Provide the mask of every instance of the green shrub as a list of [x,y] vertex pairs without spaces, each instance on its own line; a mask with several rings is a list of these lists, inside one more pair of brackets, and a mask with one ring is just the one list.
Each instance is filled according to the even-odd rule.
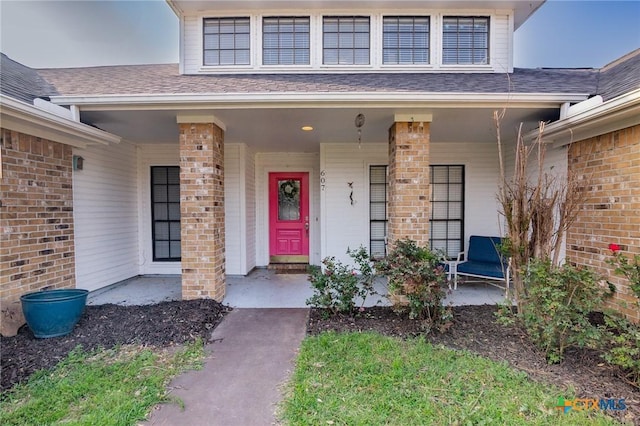
[[626,374],[628,380],[637,387],[640,388],[640,325],[632,323],[618,313],[614,312],[607,312],[605,315],[605,322],[606,328],[604,329],[606,346],[605,352],[602,356],[608,363],[620,367]]
[[612,289],[605,289],[599,283],[599,277],[589,268],[579,268],[566,264],[560,267],[555,266],[548,260],[532,259],[525,274],[525,282],[527,293],[522,304],[525,308],[518,315],[534,343],[543,350],[548,362],[553,363],[561,361],[565,350],[570,346],[585,347],[596,347],[601,337],[601,330],[589,322],[588,315],[592,311],[601,310],[604,299],[611,295]]
[[613,258],[606,261],[615,268],[614,273],[624,277],[629,281],[631,289],[637,298],[640,299],[640,255],[636,254],[631,261],[620,252],[621,248],[618,244],[611,243],[613,244],[609,244],[609,248],[612,252]]
[[[391,296],[406,296],[410,318],[426,320],[432,326],[440,327],[448,322],[451,317],[451,310],[442,306],[442,301],[445,295],[443,284],[445,280],[445,273],[442,264],[443,256],[425,247],[418,246],[414,240],[404,239],[395,242],[393,247],[385,259],[381,260],[376,266],[377,270],[388,278],[389,284],[389,292]],[[392,303],[399,308],[398,299],[391,298]]]
[[335,315],[339,313],[352,314],[355,309],[355,301],[359,296],[364,304],[366,296],[376,294],[373,286],[374,272],[372,263],[365,248],[361,246],[358,250],[346,250],[357,266],[353,268],[343,264],[332,256],[324,258],[322,262],[324,267],[314,266],[310,268],[309,280],[314,290],[313,296],[307,300],[306,304],[319,308],[324,308],[329,313]]

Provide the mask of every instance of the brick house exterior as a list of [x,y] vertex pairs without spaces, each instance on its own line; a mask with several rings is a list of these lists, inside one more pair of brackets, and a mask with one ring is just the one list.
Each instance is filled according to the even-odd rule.
[[73,147],[94,143],[117,143],[119,138],[69,119],[66,111],[59,111],[52,105],[49,111],[33,106],[34,99],[45,98],[56,91],[33,70],[11,61],[2,54],[1,102],[2,124],[0,131],[0,221],[2,231],[0,235],[0,299],[2,334],[12,334],[23,321],[18,301],[22,294],[43,289],[76,288],[76,276],[73,177]]
[[637,298],[632,292],[625,278],[614,275],[612,266],[605,261],[611,259],[611,252],[608,248],[608,243],[615,243],[621,246],[623,254],[631,258],[640,252],[640,127],[637,125],[572,143],[569,149],[569,169],[578,176],[589,180],[590,184],[585,194],[584,208],[580,212],[575,224],[570,228],[567,237],[567,258],[575,263],[593,268],[614,283],[617,290],[611,303],[613,307],[635,321],[640,322],[640,311]]
[[[293,172],[308,177],[308,216],[295,218],[310,242],[304,263],[317,264],[328,255],[344,260],[347,247],[380,247],[406,236],[444,250],[451,256],[464,249],[470,235],[501,235],[496,197],[498,174],[492,111],[510,105],[504,128],[514,128],[523,121],[532,132],[540,121],[551,121],[544,134],[563,170],[597,176],[582,216],[567,237],[566,259],[606,271],[607,243],[619,242],[628,254],[638,253],[638,183],[639,50],[600,70],[517,69],[513,67],[512,34],[542,2],[507,2],[498,11],[492,2],[477,2],[472,11],[460,2],[451,2],[447,10],[404,11],[415,22],[429,22],[429,31],[440,32],[425,48],[426,62],[414,64],[388,63],[380,45],[387,23],[399,20],[397,9],[370,10],[366,5],[355,6],[345,19],[367,26],[369,63],[323,63],[324,52],[361,54],[344,48],[322,49],[322,28],[342,19],[316,5],[309,10],[291,9],[307,23],[309,63],[272,67],[259,40],[262,25],[273,25],[273,15],[294,13],[273,3],[263,10],[239,9],[200,11],[194,2],[168,1],[182,23],[180,64],[32,70],[2,55],[2,232],[0,299],[4,307],[23,293],[47,287],[78,287],[95,290],[141,274],[181,274],[183,298],[224,298],[226,274],[247,274],[270,263],[272,254],[270,202],[279,196],[268,187],[270,177]],[[448,49],[434,41],[471,14],[481,15],[477,26],[488,39],[483,59],[451,63]],[[236,49],[240,64],[218,66],[210,55],[216,51],[212,27],[230,22],[247,28],[233,36],[253,40],[247,49]],[[612,278],[620,289],[616,306],[630,318],[639,319],[626,283],[621,278]],[[85,170],[73,170],[73,156],[86,158]],[[367,115],[365,127],[354,127],[353,116]],[[589,222],[596,214],[609,222]],[[602,102],[594,105],[593,95],[602,96]],[[384,179],[376,187],[375,172]],[[173,172],[179,183],[165,177]]]
[[640,66],[640,50],[636,50],[602,68],[598,95],[568,108],[560,120],[550,124],[545,128],[544,138],[548,143],[567,148],[567,171],[586,183],[584,203],[575,222],[568,230],[566,238],[566,260],[574,264],[592,268],[604,278],[615,285],[616,291],[609,305],[631,320],[640,322],[640,302],[633,294],[627,279],[616,275],[613,266],[606,262],[612,259],[612,254],[608,247],[612,242],[622,247],[622,254],[631,259],[640,253],[640,96],[638,70]]
[[0,268],[3,272],[0,281],[0,301],[17,300],[23,293],[47,288],[75,288],[74,236],[72,178],[72,155],[70,146],[17,132],[2,130],[3,180],[0,195],[2,202],[0,217],[4,231],[2,235],[2,255],[0,259]]

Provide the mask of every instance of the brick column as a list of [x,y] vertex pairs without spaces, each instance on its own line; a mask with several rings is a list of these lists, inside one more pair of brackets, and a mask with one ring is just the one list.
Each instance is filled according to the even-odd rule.
[[180,123],[180,161],[181,239],[182,299],[212,298],[221,302],[225,294],[225,225],[223,152],[224,131],[213,123]]
[[388,239],[391,246],[394,241],[407,237],[415,241],[422,246],[427,246],[429,242],[429,234],[430,190],[429,156],[430,122],[396,122],[389,130],[389,217]]

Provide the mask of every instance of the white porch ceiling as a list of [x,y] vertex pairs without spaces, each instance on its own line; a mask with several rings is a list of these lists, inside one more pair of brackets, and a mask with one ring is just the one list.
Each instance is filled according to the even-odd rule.
[[[431,143],[473,142],[478,143],[491,143],[496,141],[495,125],[493,119],[494,108],[443,108],[433,109],[367,108],[261,108],[257,109],[171,110],[86,111],[81,113],[81,120],[134,143],[172,144],[179,141],[177,115],[212,114],[226,125],[225,143],[245,143],[257,152],[318,152],[320,143],[357,143],[357,130],[354,123],[355,116],[361,112],[367,119],[362,129],[362,143],[386,143],[388,139],[388,129],[393,123],[395,114],[432,114]],[[558,119],[559,108],[514,108],[508,110],[502,126],[502,134],[505,139],[513,138],[520,122],[524,122],[524,131],[536,128],[539,120]],[[301,127],[306,125],[312,126],[314,130],[310,132],[301,131]]]

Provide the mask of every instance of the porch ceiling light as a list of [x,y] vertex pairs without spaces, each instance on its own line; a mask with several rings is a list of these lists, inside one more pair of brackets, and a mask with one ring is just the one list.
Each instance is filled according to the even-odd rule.
[[301,127],[301,130],[306,131],[311,131],[315,129],[313,127],[309,125],[306,125]]

